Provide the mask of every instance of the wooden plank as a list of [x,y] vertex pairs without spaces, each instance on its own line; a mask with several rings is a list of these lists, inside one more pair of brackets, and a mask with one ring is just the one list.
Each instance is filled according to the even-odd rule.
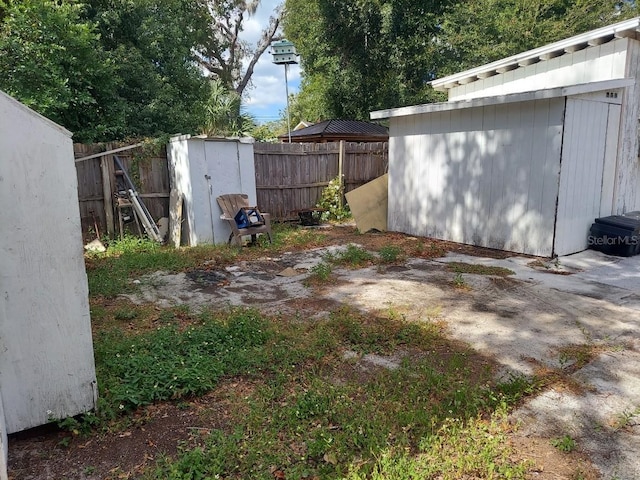
[[163,192],[161,193],[149,193],[139,194],[139,197],[144,198],[170,198],[170,193]]
[[113,162],[112,158],[103,156],[100,160],[100,167],[102,175],[103,198],[104,204],[104,213],[106,222],[107,232],[108,236],[113,236],[115,232],[115,225],[113,203],[113,189],[111,181],[113,168]]
[[105,198],[101,195],[97,195],[95,196],[79,198],[79,202],[88,202],[101,201]]
[[323,187],[327,186],[331,182],[317,182],[313,183],[309,183],[292,185],[265,185],[257,186],[256,189],[261,190],[272,190],[276,189],[278,190],[299,189],[303,189],[317,187]]
[[175,247],[173,248],[179,248],[181,244],[182,217],[183,203],[182,194],[177,189],[173,189],[170,194],[169,219],[169,243]]
[[103,152],[101,152],[75,159],[75,162],[78,163],[88,160],[101,157],[112,154],[133,149],[143,145],[143,143],[138,143],[136,144],[122,147],[108,150]]

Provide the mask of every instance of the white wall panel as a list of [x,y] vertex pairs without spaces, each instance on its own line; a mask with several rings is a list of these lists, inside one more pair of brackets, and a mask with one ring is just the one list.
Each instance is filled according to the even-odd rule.
[[97,391],[90,320],[87,279],[85,271],[73,147],[69,133],[0,92],[0,223],[2,230],[0,246],[0,386],[7,434],[47,423],[52,418],[63,418],[91,410],[95,405]]
[[620,130],[621,110],[621,105],[610,104],[609,109],[603,170],[602,187],[599,216],[601,217],[614,214],[615,182],[616,167],[618,152],[618,143]]
[[[564,99],[556,99],[467,109],[449,112],[416,115],[391,119],[391,144],[389,214],[389,229],[494,248],[540,255],[550,255],[552,250],[554,216],[557,194]],[[410,174],[418,171],[423,181],[416,182]],[[395,156],[401,152],[405,154],[401,161]],[[534,174],[543,179],[530,180]],[[555,190],[548,187],[555,184]]]
[[530,65],[511,71],[450,89],[449,96],[450,101],[509,94],[606,80],[624,78],[626,73],[627,45],[635,40],[625,38],[612,41],[598,46],[594,46]]
[[567,103],[561,167],[554,254],[563,255],[577,252],[587,248],[589,228],[593,222],[600,214],[602,186],[609,108],[607,103],[568,98]]
[[618,148],[618,155],[615,184],[614,213],[622,214],[629,211],[640,210],[640,161],[639,157],[640,113],[640,41],[629,39],[625,76],[636,79],[636,84],[626,88],[623,95],[620,129],[621,133]]

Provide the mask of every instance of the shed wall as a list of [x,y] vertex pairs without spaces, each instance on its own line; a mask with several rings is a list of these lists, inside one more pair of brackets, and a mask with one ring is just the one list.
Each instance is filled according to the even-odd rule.
[[7,434],[47,423],[52,418],[63,418],[87,411],[95,407],[96,381],[89,311],[87,279],[85,271],[72,141],[67,132],[0,92],[0,204],[0,223],[3,227],[0,243],[0,299],[3,320],[0,324],[0,389],[3,402]]
[[627,74],[627,50],[631,43],[639,42],[626,38],[620,38],[600,45],[588,47],[584,49],[530,65],[518,68],[504,73],[452,88],[448,92],[448,97],[450,101],[501,95],[588,83],[590,82],[624,78]]
[[392,118],[390,129],[389,199],[388,225],[390,230],[530,254],[548,256],[552,254],[554,222],[558,187],[563,127],[564,97],[520,103],[506,104]]

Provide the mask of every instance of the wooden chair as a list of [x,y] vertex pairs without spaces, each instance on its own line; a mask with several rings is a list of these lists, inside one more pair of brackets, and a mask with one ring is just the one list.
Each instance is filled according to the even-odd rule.
[[267,234],[270,243],[272,242],[270,214],[260,212],[264,220],[264,224],[258,225],[253,225],[243,228],[239,228],[236,222],[235,217],[242,208],[253,208],[249,204],[248,195],[244,194],[227,194],[216,197],[216,200],[222,212],[220,218],[227,221],[231,229],[231,233],[228,242],[230,244],[234,243],[242,247],[242,237],[251,235],[253,244],[256,240],[257,234]]

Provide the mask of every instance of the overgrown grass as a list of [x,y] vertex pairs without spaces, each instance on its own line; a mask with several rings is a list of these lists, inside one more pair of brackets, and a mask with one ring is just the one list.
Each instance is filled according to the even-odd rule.
[[112,241],[108,246],[107,252],[93,254],[86,258],[89,289],[91,296],[99,296],[112,297],[135,288],[131,281],[133,277],[156,271],[165,271],[174,272],[196,266],[205,260],[216,260],[222,263],[230,263],[237,255],[237,250],[226,246],[205,246],[188,249],[174,249],[170,247],[162,246],[152,241],[136,237],[126,237],[122,240]]
[[[221,379],[232,377],[253,387],[234,399],[225,422],[230,428],[214,431],[199,444],[185,444],[176,458],[164,458],[145,474],[147,479],[251,478],[272,479],[276,468],[289,478],[455,478],[491,471],[495,478],[524,478],[525,464],[511,461],[509,448],[503,439],[507,426],[501,420],[508,406],[530,390],[531,384],[519,378],[501,385],[491,384],[491,365],[482,366],[472,352],[447,342],[433,324],[408,322],[401,319],[369,318],[348,309],[336,310],[327,320],[308,323],[279,318],[272,322],[249,310],[232,310],[225,319],[209,315],[180,330],[173,324],[147,334],[127,337],[105,334],[96,340],[98,376],[103,398],[115,414],[160,400],[187,398],[214,389]],[[353,365],[363,354],[396,355],[400,352],[399,367],[393,370]],[[356,352],[357,358],[343,357],[343,351]]]
[[[526,463],[513,461],[505,436],[510,427],[504,420],[507,410],[535,389],[531,381],[519,376],[499,385],[492,380],[492,364],[465,347],[445,339],[437,325],[429,322],[411,322],[400,316],[366,316],[346,307],[335,311],[325,320],[302,321],[298,318],[265,318],[253,310],[235,309],[219,313],[196,313],[180,306],[158,312],[149,307],[115,308],[97,303],[92,306],[92,317],[100,323],[94,343],[101,406],[98,416],[87,414],[83,420],[67,419],[65,426],[75,432],[86,432],[155,402],[174,401],[187,405],[189,400],[216,389],[223,382],[247,386],[239,396],[231,392],[224,420],[215,424],[230,426],[211,431],[208,436],[184,444],[176,457],[165,457],[145,473],[145,479],[255,478],[378,479],[388,478],[525,478]],[[226,265],[238,256],[239,248],[209,246],[186,250],[175,250],[147,242],[129,239],[87,260],[91,295],[114,296],[130,288],[132,277],[157,270],[180,271],[210,261]],[[314,275],[330,277],[332,265],[356,267],[399,261],[403,253],[395,248],[381,248],[378,258],[357,245],[349,245],[343,252],[327,256]],[[273,245],[259,245],[257,252],[320,245],[324,240],[318,231],[278,226]],[[395,370],[368,365],[363,359],[368,355],[378,355],[398,362]],[[198,413],[207,416],[205,402],[199,402]],[[222,412],[212,404],[212,415]]]
[[233,310],[224,318],[203,314],[189,326],[181,330],[167,318],[167,325],[148,332],[131,336],[123,336],[120,328],[100,333],[94,342],[97,375],[99,379],[101,404],[100,415],[106,418],[114,418],[118,415],[155,402],[203,394],[213,389],[222,376],[249,374],[263,362],[263,347],[270,337],[269,324],[252,310]]
[[378,252],[381,263],[386,264],[391,264],[406,260],[403,250],[399,247],[395,245],[385,245],[380,248]]

